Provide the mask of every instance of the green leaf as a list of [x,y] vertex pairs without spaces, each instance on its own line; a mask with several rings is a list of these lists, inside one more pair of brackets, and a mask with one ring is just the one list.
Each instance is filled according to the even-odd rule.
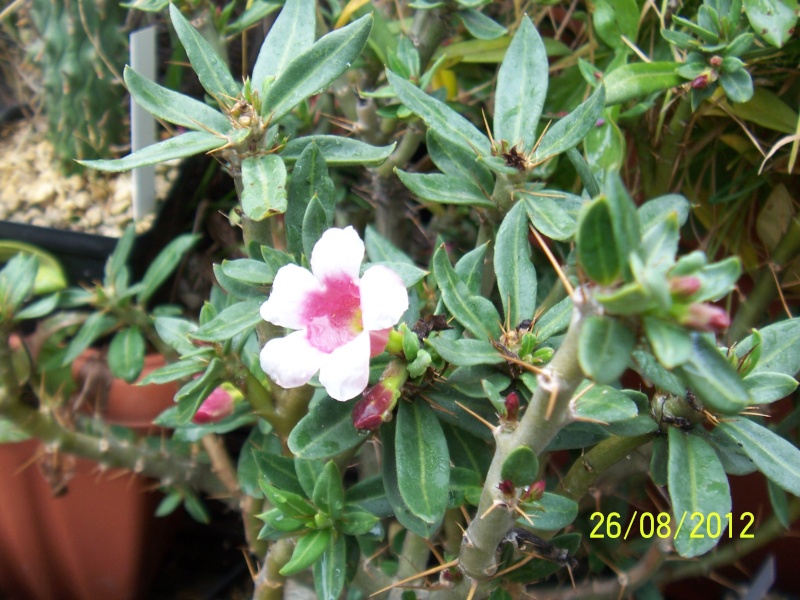
[[691,205],[685,197],[677,194],[667,194],[647,201],[638,208],[637,212],[643,235],[647,235],[648,231],[664,220],[669,218],[671,214],[676,214],[678,226],[681,227],[687,222]]
[[173,317],[156,317],[154,324],[156,331],[161,339],[180,354],[184,355],[192,353],[197,349],[189,339],[189,334],[193,333],[198,327],[196,324],[186,319]]
[[[104,285],[112,287],[124,287],[127,282],[127,275],[121,275],[127,269],[127,265],[136,237],[135,229],[133,225],[128,225],[125,230],[122,236],[117,242],[114,250],[106,262],[104,270]],[[117,293],[122,293],[123,289],[116,289]],[[121,281],[123,286],[117,286]]]
[[316,20],[316,3],[312,0],[287,0],[283,8],[270,29],[262,45],[253,68],[251,81],[255,90],[261,92],[265,78],[277,76],[282,72],[295,56],[311,47],[314,43]]
[[349,504],[345,506],[344,515],[340,523],[339,527],[345,534],[354,536],[369,535],[381,530],[380,519],[371,513],[359,509],[358,505]]
[[327,547],[319,560],[313,564],[313,577],[317,600],[338,600],[347,581],[347,549],[345,536],[335,530],[330,537]]
[[590,279],[602,285],[610,285],[615,282],[621,273],[623,257],[618,246],[608,238],[613,229],[611,207],[607,197],[601,196],[584,207],[581,213],[578,225],[576,238],[579,263]]
[[158,118],[192,130],[203,131],[209,131],[222,134],[228,132],[232,126],[231,122],[225,115],[204,103],[161,86],[140,75],[126,66],[124,72],[124,78],[129,91],[136,102],[148,112]]
[[723,517],[719,538],[705,535],[692,537],[693,530],[702,517],[703,523],[697,531],[706,532],[706,520],[712,512],[723,516],[731,511],[731,499],[727,476],[715,452],[705,440],[698,436],[687,434],[676,428],[670,427],[668,433],[669,449],[668,472],[669,491],[672,503],[675,527],[683,521],[674,541],[675,550],[684,558],[690,558],[704,554],[716,546],[726,525],[726,521]]
[[303,496],[289,491],[277,488],[266,481],[266,479],[259,479],[259,485],[270,504],[279,510],[285,515],[294,519],[306,519],[310,517],[314,517],[317,513],[316,508]]
[[241,164],[242,182],[241,202],[243,211],[247,217],[255,221],[259,221],[276,214],[283,213],[287,210],[286,167],[280,156],[272,154],[262,156],[251,156],[244,159]]
[[[362,480],[348,488],[345,493],[346,504],[346,510],[352,510],[355,506],[379,517],[384,517],[392,515],[392,507],[386,494],[382,475],[379,474]],[[382,437],[382,441],[386,444],[386,439]],[[393,454],[393,441],[392,443],[392,456]]]
[[785,529],[789,530],[791,526],[788,498],[784,491],[772,481],[768,479],[767,483],[768,493],[773,512],[781,524]]
[[395,443],[397,478],[400,494],[411,512],[420,519],[432,525],[441,522],[447,507],[449,478],[449,453],[446,440],[438,419],[426,402],[417,400],[410,402],[400,402],[397,418],[397,427]]
[[791,38],[797,21],[798,9],[797,0],[744,0],[744,9],[753,30],[770,44],[780,48]]
[[343,166],[360,165],[369,167],[381,165],[391,154],[397,144],[392,144],[385,146],[373,146],[355,139],[332,135],[311,135],[290,140],[279,154],[286,163],[292,163],[298,160],[306,148],[313,143],[317,145],[328,166]]
[[294,56],[268,89],[263,100],[262,116],[269,117],[273,122],[277,122],[306,98],[319,93],[344,72],[358,56],[366,43],[372,24],[372,15],[366,15],[347,26],[327,34],[307,49]]
[[483,156],[491,156],[491,147],[488,139],[466,119],[443,103],[429,96],[409,82],[387,69],[387,77],[395,92],[406,107],[423,120],[428,127],[443,137],[466,148],[472,148]]
[[645,316],[643,320],[645,332],[654,354],[662,365],[668,369],[672,369],[686,362],[692,353],[692,342],[689,332],[679,325],[650,316]]
[[626,50],[627,46],[622,39],[623,35],[631,41],[635,41],[637,36],[639,17],[639,9],[635,0],[615,0],[612,4],[611,0],[596,0],[593,16],[593,23],[598,37],[609,46],[617,50]]
[[735,441],[753,461],[762,473],[780,487],[796,496],[800,496],[800,450],[780,436],[748,419],[742,418],[737,418],[724,421],[716,428]]
[[483,275],[484,265],[484,259],[488,245],[487,242],[464,254],[457,262],[454,268],[457,275],[466,286],[469,292],[474,295],[479,295]]
[[191,334],[192,339],[209,342],[219,342],[228,340],[262,322],[260,314],[261,301],[255,299],[238,302],[224,309],[210,321],[204,324]]
[[510,452],[503,462],[501,470],[501,480],[510,481],[514,484],[514,487],[524,487],[534,482],[538,478],[539,465],[538,458],[531,448],[527,446],[519,446]]
[[537,274],[531,259],[531,249],[528,240],[528,221],[525,202],[517,202],[505,216],[499,228],[495,244],[494,264],[498,288],[507,322],[514,326],[526,319],[532,319],[536,306]]
[[[769,372],[782,373],[786,375],[793,376],[800,371],[800,318],[794,318],[772,324],[758,331],[762,340],[760,351],[760,356],[752,373]],[[750,335],[735,346],[735,355],[740,359],[746,355],[752,350],[757,338],[755,335]]]
[[798,382],[791,376],[780,373],[760,372],[748,376],[743,379],[743,383],[749,394],[751,399],[754,404],[767,404],[784,398],[793,392],[798,387]]
[[491,454],[486,442],[459,428],[444,422],[442,426],[448,445],[449,454],[452,462],[457,467],[471,470],[483,477],[488,470],[491,460]]
[[109,368],[113,376],[131,383],[137,379],[144,365],[145,343],[144,337],[138,327],[128,327],[117,332],[112,339],[109,346],[107,358]]
[[330,224],[326,211],[319,197],[315,194],[311,199],[306,209],[302,226],[302,241],[303,251],[306,257],[311,257],[314,247]]
[[139,167],[190,156],[219,148],[228,142],[225,138],[210,133],[193,131],[184,133],[174,137],[146,147],[120,159],[78,160],[78,163],[89,168],[111,172],[120,172],[129,170]]
[[485,40],[493,40],[505,34],[507,30],[489,17],[471,8],[460,9],[457,13],[468,32],[475,38]]
[[502,356],[488,341],[469,339],[452,340],[438,336],[427,337],[425,343],[432,347],[445,361],[456,366],[465,367],[486,364],[498,364],[505,361]]
[[604,87],[600,85],[589,98],[569,114],[550,127],[542,137],[532,160],[537,163],[551,157],[564,152],[576,146],[596,124],[597,120],[601,117],[605,99],[605,92]]
[[750,402],[750,396],[739,375],[725,358],[711,342],[701,335],[692,333],[692,353],[688,361],[676,369],[676,373],[696,395],[706,407],[724,414],[736,414],[745,408]]
[[190,378],[195,374],[205,370],[206,364],[198,360],[192,359],[188,359],[171,363],[147,374],[140,383],[139,385],[162,384]]
[[368,438],[368,432],[357,431],[353,425],[351,415],[355,400],[342,403],[326,397],[311,408],[308,414],[300,420],[291,433],[288,440],[289,449],[298,457],[307,459],[318,458],[324,459],[334,457],[343,452],[357,446]]
[[396,438],[395,431],[397,426],[395,420],[381,425],[380,436],[382,443],[382,477],[386,495],[399,523],[410,531],[424,538],[431,538],[439,527],[440,523],[428,523],[413,513],[400,492],[399,483],[399,476],[396,458]]
[[322,460],[316,459],[311,459],[293,458],[293,473],[300,488],[302,493],[311,498],[313,494],[316,483],[321,474],[325,464]]
[[527,152],[531,151],[537,140],[537,128],[548,87],[548,62],[545,48],[540,36],[527,15],[525,14],[498,71],[495,98],[494,129],[494,139],[507,141],[511,146],[522,142],[522,148]]
[[306,146],[293,169],[291,181],[288,190],[289,203],[285,217],[285,222],[288,250],[293,253],[298,254],[303,251],[303,221],[310,201],[316,195],[319,199],[326,213],[332,221],[335,199],[334,183],[329,177],[327,164],[317,144],[312,142]]
[[[537,510],[529,512],[530,505],[523,505],[523,508],[532,520],[534,529],[546,531],[557,531],[571,524],[577,516],[578,510],[578,504],[567,497],[552,493],[545,492],[542,498],[535,505]],[[530,526],[526,519],[518,518],[517,523],[524,526]]]
[[38,267],[38,260],[36,256],[29,254],[17,254],[8,261],[0,273],[0,316],[11,316],[23,303],[29,294],[33,291]]
[[[607,424],[621,422],[636,418],[638,414],[638,409],[634,401],[625,394],[618,390],[609,386],[602,385],[592,387],[571,403],[572,412],[577,419]],[[578,395],[586,387],[578,389]]]
[[215,50],[186,19],[175,5],[170,4],[169,10],[172,23],[188,57],[194,71],[204,89],[221,104],[232,104],[239,95],[241,87],[233,78],[226,64]]
[[590,197],[594,197],[600,194],[600,188],[588,164],[580,152],[579,153],[575,148],[568,150],[565,154],[576,170],[584,186],[586,192]]
[[443,174],[427,174],[409,173],[395,168],[396,173],[401,181],[410,191],[421,199],[431,202],[447,204],[455,204],[491,208],[495,206],[491,199],[482,193],[470,180]]
[[429,273],[413,265],[403,262],[374,262],[364,265],[365,271],[370,267],[376,265],[384,266],[394,271],[401,279],[406,288],[410,288],[423,279]]
[[598,174],[605,172],[618,172],[623,165],[626,158],[626,144],[625,137],[613,117],[614,109],[606,109],[604,112],[605,118],[604,122],[598,121],[597,125],[588,132],[584,140],[584,150],[588,162]]
[[279,573],[284,576],[290,576],[300,572],[307,568],[319,560],[330,544],[334,532],[330,529],[320,529],[318,530],[311,530],[301,537],[298,540],[291,558],[280,570]]
[[589,316],[586,320],[580,333],[578,352],[578,359],[584,373],[598,383],[604,384],[611,383],[617,380],[627,368],[628,362],[636,341],[634,333],[622,322],[612,317]]
[[443,301],[453,316],[479,340],[498,339],[500,334],[500,319],[495,308],[488,299],[472,295],[453,269],[443,245],[436,250],[433,259],[433,273],[441,289]]
[[[61,297],[61,293],[53,293],[28,304],[25,308],[18,310],[14,316],[14,321],[21,321],[29,319],[38,319],[47,315],[57,308]],[[15,286],[16,293],[24,288],[20,283],[18,279]],[[36,286],[34,283],[34,294],[36,291]],[[1,306],[3,301],[0,301]]]
[[371,225],[366,225],[365,236],[364,241],[367,255],[370,261],[374,263],[404,263],[414,267],[414,261],[395,246],[388,240],[379,234],[375,228]]
[[741,103],[746,102],[752,99],[754,91],[753,82],[749,73],[744,68],[737,71],[723,73],[720,75],[719,82],[728,98],[735,103]]
[[603,81],[606,91],[605,106],[612,106],[667,90],[680,85],[685,82],[677,73],[677,69],[681,64],[672,62],[639,62],[620,66],[604,77]]
[[199,377],[188,382],[179,389],[174,399],[177,404],[178,411],[176,415],[176,421],[178,425],[184,425],[189,423],[202,403],[223,381],[224,367],[218,358],[212,358],[204,373]]
[[653,355],[643,350],[638,349],[633,351],[631,366],[648,381],[653,383],[657,387],[674,395],[681,396],[685,394],[685,386],[677,376],[660,365]]
[[258,539],[265,539],[274,540],[286,537],[286,534],[296,533],[306,529],[307,520],[303,520],[290,518],[285,515],[278,509],[271,509],[266,512],[256,516],[266,524],[258,534]]
[[342,484],[341,476],[338,467],[334,461],[329,461],[325,466],[315,484],[312,496],[312,500],[317,508],[336,520],[342,518],[344,507],[344,490]]
[[539,342],[543,342],[549,338],[566,330],[570,322],[573,310],[573,300],[568,296],[549,309],[537,320],[534,328],[534,332]]
[[97,340],[108,333],[116,327],[118,323],[118,319],[111,315],[99,312],[94,312],[89,315],[77,333],[68,346],[60,365],[65,366],[71,364],[80,354]]
[[265,285],[270,284],[274,280],[275,272],[270,266],[259,260],[243,258],[245,259],[223,260],[221,266],[221,270],[229,277],[253,285]]
[[432,161],[445,175],[473,184],[486,195],[490,195],[494,187],[494,178],[489,169],[477,159],[475,151],[453,142],[437,133],[432,129],[428,129],[426,135],[426,146]]
[[186,234],[174,239],[158,254],[147,269],[142,280],[142,288],[137,297],[139,303],[145,304],[178,266],[185,257],[187,253],[200,239],[200,235]]

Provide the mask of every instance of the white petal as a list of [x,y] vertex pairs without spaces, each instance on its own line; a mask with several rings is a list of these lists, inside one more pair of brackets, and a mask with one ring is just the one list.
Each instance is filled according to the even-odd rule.
[[328,355],[323,355],[319,378],[320,382],[331,397],[337,400],[344,401],[351,399],[363,391],[368,385],[370,345],[369,334],[364,332],[346,344],[338,348]]
[[311,268],[315,277],[324,283],[326,279],[339,279],[344,275],[348,280],[358,281],[360,266],[364,256],[365,247],[357,232],[349,225],[346,229],[331,228],[324,232],[320,239],[314,247],[310,261]]
[[273,282],[271,295],[267,301],[262,304],[260,312],[263,319],[276,325],[293,329],[300,329],[306,326],[302,318],[302,310],[305,300],[310,293],[322,290],[322,285],[308,270],[296,265],[287,265],[280,268]]
[[360,293],[363,325],[366,330],[378,330],[388,328],[395,325],[408,308],[409,301],[407,291],[399,275],[389,268],[381,265],[375,265],[366,271],[360,281]]
[[291,333],[287,337],[271,339],[261,351],[260,356],[261,367],[273,381],[283,388],[293,388],[307,383],[318,370],[325,355],[309,344],[306,338],[306,332],[302,330]]

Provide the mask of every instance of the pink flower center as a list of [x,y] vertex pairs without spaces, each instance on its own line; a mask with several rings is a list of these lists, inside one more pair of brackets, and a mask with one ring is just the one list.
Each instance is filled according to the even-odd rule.
[[323,290],[309,294],[302,308],[302,318],[306,325],[308,341],[312,346],[325,353],[330,353],[357,337],[363,330],[362,317],[360,305],[360,291],[357,285],[348,278],[341,276],[337,279],[325,279]]

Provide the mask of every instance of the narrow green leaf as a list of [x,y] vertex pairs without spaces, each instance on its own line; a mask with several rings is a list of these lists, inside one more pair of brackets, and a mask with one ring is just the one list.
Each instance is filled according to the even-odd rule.
[[321,151],[317,144],[312,142],[305,147],[293,169],[288,191],[289,202],[286,211],[285,222],[288,251],[299,255],[303,250],[303,221],[310,201],[316,195],[319,199],[327,216],[332,220],[335,200],[334,184],[328,174],[328,167]]
[[496,39],[506,33],[506,28],[502,26],[489,17],[471,8],[466,8],[458,11],[457,13],[468,32],[475,38],[485,40],[491,40]]
[[291,558],[280,570],[279,573],[284,576],[290,576],[302,571],[318,561],[328,547],[334,532],[330,529],[320,529],[318,530],[310,530],[298,540]]
[[206,364],[200,361],[187,359],[171,363],[147,374],[140,383],[139,385],[162,384],[189,378],[195,374],[205,370]]
[[233,78],[226,64],[215,50],[188,21],[174,4],[170,4],[169,10],[172,23],[189,59],[193,69],[205,90],[221,104],[233,104],[240,93],[241,87]]
[[793,392],[798,387],[798,382],[791,376],[780,373],[761,372],[749,375],[743,379],[743,384],[748,391],[751,399],[754,404],[767,404],[784,398]]
[[314,517],[317,513],[317,509],[301,494],[294,493],[284,489],[280,489],[269,483],[265,478],[259,480],[259,485],[270,504],[281,511],[285,515],[291,518],[302,519],[310,517]]
[[471,183],[488,195],[494,190],[494,178],[490,170],[478,160],[475,151],[453,142],[439,134],[434,129],[428,129],[426,133],[426,146],[432,161],[445,175]]
[[178,391],[174,399],[177,404],[177,410],[176,421],[178,425],[184,425],[189,423],[202,403],[223,381],[224,368],[221,361],[217,358],[212,358],[205,371],[201,376],[186,383]]
[[605,92],[604,87],[600,85],[589,98],[568,115],[562,118],[556,123],[552,125],[542,137],[533,158],[534,162],[539,162],[568,150],[576,146],[596,124],[602,113],[605,100]]
[[505,361],[502,356],[488,341],[480,340],[466,339],[452,340],[438,336],[427,337],[425,343],[429,345],[446,361],[454,365],[464,367],[486,364],[499,364]]
[[654,354],[665,368],[672,369],[686,362],[692,353],[692,344],[689,332],[679,325],[646,315],[644,321],[645,332]]
[[261,156],[253,156],[245,158],[241,165],[243,189],[241,195],[242,208],[246,216],[255,221],[259,221],[276,214],[285,212],[287,208],[286,173],[286,167],[280,156],[272,154]]
[[479,340],[497,339],[500,334],[500,319],[495,308],[488,299],[472,295],[453,269],[443,245],[436,250],[433,259],[433,273],[440,286],[443,301],[453,316]]
[[[61,294],[57,292],[44,297],[30,303],[22,309],[15,312],[14,321],[21,321],[29,319],[39,319],[49,314],[56,309],[59,305]],[[21,285],[18,279],[15,284],[15,293],[25,289],[25,287]],[[36,285],[34,282],[34,294],[36,291]],[[4,305],[1,299],[0,301],[0,306]]]
[[547,190],[541,190],[535,193],[525,194],[524,201],[528,216],[532,224],[539,232],[552,239],[560,241],[569,241],[576,232],[578,216],[581,208],[585,202],[583,198],[572,194]]
[[97,340],[108,333],[116,327],[118,323],[118,319],[108,314],[100,312],[95,312],[90,314],[70,343],[64,356],[61,364],[64,366],[71,364],[80,354]]
[[306,208],[302,226],[302,243],[303,251],[306,257],[311,257],[312,252],[314,247],[330,224],[329,220],[324,207],[318,196],[314,195]]
[[580,178],[589,197],[594,197],[600,194],[600,188],[589,166],[583,156],[574,147],[565,153],[568,158],[575,168]]
[[402,182],[410,191],[421,199],[431,202],[447,204],[455,204],[493,208],[494,204],[489,197],[485,196],[472,182],[466,179],[443,174],[426,174],[410,173],[395,168],[396,173]]
[[714,345],[701,335],[692,333],[692,353],[688,361],[676,369],[676,373],[696,395],[705,406],[723,414],[736,414],[745,408],[750,402],[750,396],[740,377],[730,364]]
[[112,375],[131,383],[137,379],[144,365],[145,345],[144,337],[139,329],[135,327],[128,327],[117,332],[113,337],[109,346],[107,357],[108,365]]
[[413,513],[400,493],[398,478],[398,471],[396,457],[396,420],[382,425],[380,431],[380,436],[382,443],[382,478],[386,496],[390,503],[395,517],[399,523],[412,532],[424,538],[431,538],[442,523],[428,523]]
[[246,259],[223,260],[221,267],[222,270],[227,276],[252,285],[266,285],[272,283],[276,272],[268,265],[261,260]]
[[463,430],[448,423],[443,423],[442,427],[448,443],[448,448],[451,460],[455,466],[471,470],[482,477],[487,473],[491,460],[491,454],[485,441],[478,438]]
[[466,148],[472,148],[483,156],[491,156],[491,147],[488,139],[466,119],[443,103],[431,97],[406,80],[387,69],[387,77],[395,92],[406,107],[412,112],[421,118],[429,128],[434,130],[443,137]]
[[[107,260],[104,269],[104,284],[108,286],[115,286],[121,273],[126,269],[136,237],[135,227],[132,225],[128,225],[123,234],[118,240],[114,250]],[[117,294],[124,290],[117,289]]]
[[498,71],[495,96],[494,135],[495,140],[503,140],[512,145],[522,142],[522,148],[529,153],[537,141],[537,129],[548,87],[548,63],[546,51],[540,36],[527,15],[525,14]]
[[20,307],[34,288],[39,261],[35,255],[21,253],[12,257],[0,272],[0,317],[11,317],[16,310]]
[[[296,459],[276,454],[266,447],[266,443],[262,443],[260,447],[255,444],[259,439],[254,439],[252,432],[244,450],[252,455],[260,476],[277,489],[283,490],[301,496],[305,493],[296,474]],[[258,434],[258,438],[264,438],[263,434]]]
[[312,496],[312,500],[317,508],[336,520],[342,518],[344,507],[344,490],[342,484],[341,475],[335,461],[329,461],[325,466],[315,484]]
[[604,77],[603,83],[606,89],[605,105],[611,106],[651,95],[680,85],[685,82],[677,73],[677,69],[681,64],[672,62],[639,62],[620,66]]
[[366,15],[347,26],[327,34],[307,49],[298,54],[288,63],[269,88],[263,100],[262,116],[269,116],[272,121],[277,122],[302,101],[310,96],[319,93],[344,72],[358,56],[366,43],[372,24],[372,15]]
[[367,256],[372,263],[404,263],[414,267],[414,261],[395,246],[388,240],[379,234],[373,225],[367,225],[365,232],[365,244]]
[[609,46],[617,51],[627,49],[622,37],[626,37],[630,40],[636,40],[639,20],[639,9],[635,0],[616,0],[612,2],[608,0],[598,0],[595,4],[593,15],[593,23],[598,36]]
[[797,0],[744,0],[744,9],[751,26],[755,32],[773,46],[780,48],[791,38],[798,18],[798,5]]
[[390,155],[397,144],[392,144],[385,146],[373,146],[355,139],[331,135],[311,135],[290,140],[279,154],[286,163],[292,163],[298,160],[309,144],[313,143],[317,145],[328,166],[347,166],[358,165],[370,167],[381,165]]
[[480,286],[482,281],[484,266],[484,259],[488,245],[487,242],[464,254],[457,262],[454,268],[457,275],[466,286],[469,292],[474,295],[480,295]]
[[404,262],[374,262],[364,265],[365,271],[372,266],[377,265],[382,265],[394,271],[401,279],[405,287],[410,288],[423,279],[429,272]]
[[180,354],[185,355],[194,352],[197,348],[193,345],[189,339],[189,334],[193,333],[199,327],[195,323],[184,318],[170,317],[156,317],[154,324],[156,331],[161,339]]
[[[634,401],[630,399],[627,395],[612,387],[603,385],[593,387],[572,402],[572,410],[575,417],[580,420],[596,422],[606,424],[624,422],[636,418],[638,414],[638,409]],[[577,391],[580,395],[582,387]]]
[[159,253],[147,269],[142,280],[142,289],[139,293],[137,300],[141,303],[145,304],[178,266],[185,257],[187,252],[196,244],[201,236],[192,234],[185,234],[176,238],[163,249]]
[[300,487],[301,491],[299,492],[304,494],[310,498],[313,496],[315,486],[323,471],[325,464],[322,460],[318,459],[295,458],[292,459],[294,470],[293,472]]
[[776,517],[786,530],[789,530],[791,526],[789,504],[786,493],[772,481],[768,479],[767,483],[768,493],[773,511]]
[[640,349],[635,349],[632,354],[631,367],[643,376],[644,379],[652,383],[657,387],[670,393],[677,396],[683,396],[685,393],[685,386],[681,380],[674,374],[663,367],[652,354]]
[[[672,504],[675,527],[673,531],[677,530],[677,524],[683,521],[681,528],[674,540],[675,549],[683,558],[690,558],[704,554],[716,546],[727,524],[725,518],[721,519],[721,529],[717,537],[706,534],[706,521],[712,513],[723,516],[731,511],[731,498],[727,477],[717,455],[708,443],[700,437],[685,433],[671,426],[668,433],[669,449],[668,472],[669,490]],[[691,535],[697,525],[702,535]],[[702,526],[698,525],[702,518]]]
[[549,309],[536,321],[534,328],[534,332],[539,342],[543,342],[549,338],[566,330],[570,322],[573,311],[573,300],[568,296]]
[[228,340],[262,322],[259,310],[261,302],[257,300],[248,300],[233,304],[222,311],[211,320],[203,325],[190,335],[197,340],[209,342],[219,342]]
[[761,472],[777,485],[796,496],[800,496],[800,450],[782,437],[746,418],[737,418],[724,421],[716,428],[735,441],[753,461]]
[[291,61],[294,57],[310,48],[314,43],[316,20],[316,8],[314,0],[288,0],[270,29],[261,47],[254,66],[251,79],[254,89],[260,92],[265,78],[279,75]]
[[576,237],[578,257],[579,262],[589,278],[602,285],[610,285],[618,278],[622,269],[623,258],[617,245],[608,236],[613,230],[611,208],[606,197],[602,196],[584,207],[580,216]]
[[528,238],[528,221],[525,202],[517,202],[505,216],[498,230],[495,244],[494,264],[498,288],[506,319],[513,327],[524,320],[532,318],[536,307],[537,274],[531,259],[531,250]]
[[313,577],[317,600],[338,600],[347,581],[347,549],[345,536],[335,530],[331,535],[327,547],[319,560],[313,564]]
[[741,103],[746,102],[752,99],[754,92],[753,80],[748,72],[744,69],[739,69],[741,70],[720,74],[719,82],[729,100],[736,103]]
[[685,197],[677,194],[667,194],[647,201],[638,208],[637,212],[643,235],[647,235],[648,231],[662,221],[670,217],[670,215],[675,214],[677,218],[678,227],[682,227],[687,222],[691,205]]
[[368,432],[357,431],[353,424],[351,415],[355,400],[344,402],[337,402],[330,398],[323,398],[320,402],[314,405],[307,415],[300,420],[291,433],[288,442],[289,449],[298,457],[310,459],[317,458],[324,459],[334,457],[343,452],[357,446],[368,438]]
[[[355,506],[381,518],[392,515],[392,508],[385,490],[382,475],[378,474],[361,480],[353,485],[348,487],[345,493],[345,498],[348,509],[352,510]],[[382,440],[385,444],[387,439],[382,437]]]
[[210,133],[190,131],[146,147],[120,159],[78,160],[79,164],[94,169],[111,172],[118,172],[127,171],[139,167],[190,156],[219,148],[227,143],[225,138]]
[[425,401],[400,402],[398,414],[395,445],[398,488],[410,511],[428,524],[434,524],[441,521],[447,506],[449,477],[449,453],[445,437],[438,420],[429,405]]
[[204,103],[159,85],[140,75],[126,66],[124,72],[124,78],[129,91],[136,102],[152,115],[169,122],[192,130],[213,132],[223,134],[229,131],[232,126],[231,122],[225,115]]

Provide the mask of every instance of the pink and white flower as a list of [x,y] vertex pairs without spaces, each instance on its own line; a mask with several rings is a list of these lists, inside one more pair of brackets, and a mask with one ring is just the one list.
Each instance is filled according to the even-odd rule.
[[310,260],[311,272],[296,265],[283,266],[276,275],[270,297],[261,307],[261,317],[276,325],[297,330],[285,337],[270,340],[261,351],[260,360],[263,369],[280,387],[291,388],[306,384],[318,370],[319,380],[331,397],[341,401],[349,400],[363,391],[368,383],[370,357],[381,353],[386,345],[389,330],[408,308],[408,294],[399,276],[389,268],[378,265],[370,267],[359,279],[360,266],[364,256],[364,243],[352,227],[327,230],[314,247]]

